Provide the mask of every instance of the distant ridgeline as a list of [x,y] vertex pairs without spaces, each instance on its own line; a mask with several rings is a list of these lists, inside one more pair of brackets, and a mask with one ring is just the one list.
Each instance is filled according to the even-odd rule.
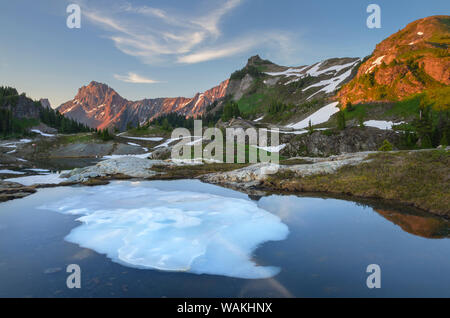
[[[223,103],[224,99],[215,101],[207,107],[205,112],[203,115],[195,117],[188,117],[175,112],[159,116],[150,121],[145,125],[141,127],[138,125],[137,129],[145,129],[151,126],[157,126],[166,131],[171,131],[172,129],[180,127],[190,129],[194,129],[194,120],[202,120],[203,127],[212,127],[222,118],[223,120],[224,112],[229,113],[229,108],[232,103],[229,99],[225,98],[225,103]],[[131,125],[127,126],[127,131],[133,128]],[[234,116],[230,116],[227,120],[231,118]],[[222,106],[218,106],[220,102]],[[213,113],[213,109],[216,109]],[[239,115],[237,112],[235,115]]]
[[87,132],[92,130],[90,128],[71,119],[66,118],[57,111],[51,108],[43,106],[40,101],[34,101],[27,97],[25,93],[19,94],[15,88],[0,86],[0,135],[3,137],[16,137],[25,136],[30,134],[29,129],[42,123],[50,127],[57,129],[59,133],[68,133]]

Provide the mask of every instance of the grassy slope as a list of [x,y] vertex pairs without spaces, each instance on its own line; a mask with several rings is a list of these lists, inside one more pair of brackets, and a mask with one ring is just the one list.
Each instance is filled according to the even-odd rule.
[[[448,88],[430,91],[423,93],[414,95],[404,100],[390,103],[371,103],[354,105],[351,110],[345,109],[346,120],[366,121],[369,120],[397,120],[410,122],[418,116],[422,101],[433,107],[433,118],[436,122],[438,118],[438,111],[447,110],[449,109],[450,101],[450,86]],[[327,127],[336,126],[336,115],[331,118],[329,122],[320,126]]]
[[325,103],[319,98],[320,102],[315,103],[316,98],[309,102],[303,102],[306,98],[306,93],[302,92],[302,88],[307,86],[313,79],[309,78],[286,85],[281,82],[269,87],[263,84],[264,77],[260,78],[256,79],[245,95],[241,99],[237,101],[240,111],[244,118],[256,119],[259,115],[268,113],[269,106],[275,102],[280,102],[289,107],[289,110],[278,116],[266,116],[264,121],[275,123],[286,123],[292,118],[293,118],[308,114],[313,107],[315,111],[319,106]]
[[435,151],[379,153],[370,156],[371,161],[357,166],[350,166],[344,167],[334,174],[319,175],[300,178],[291,173],[275,175],[269,178],[265,185],[270,188],[281,190],[309,192],[325,192],[363,197],[390,199],[411,205],[443,216],[450,217],[450,151],[440,150]]
[[171,131],[168,131],[156,126],[152,126],[147,128],[141,127],[140,129],[134,128],[131,129],[126,131],[126,135],[128,136],[137,137],[147,137],[151,136],[156,137],[170,137],[170,135]]
[[8,139],[28,137],[32,135],[33,134],[27,131],[31,128],[31,127],[39,125],[40,121],[38,119],[30,118],[31,119],[25,118],[21,119],[15,118],[13,120],[13,125],[16,132],[5,136],[5,135],[0,134],[0,139]]

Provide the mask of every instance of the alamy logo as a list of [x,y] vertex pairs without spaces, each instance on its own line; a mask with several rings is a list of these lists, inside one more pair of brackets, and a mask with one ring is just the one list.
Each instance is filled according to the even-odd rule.
[[[178,128],[172,131],[171,140],[180,140],[172,149],[171,156],[171,160],[202,160],[214,162],[239,163],[266,163],[279,164],[279,152],[281,148],[279,144],[279,129],[270,130],[270,146],[268,146],[268,129],[261,129],[249,128],[245,130],[242,128],[229,128],[225,129],[226,138],[225,139],[222,130],[218,128],[208,128],[203,133],[202,120],[194,120],[194,136],[192,136],[190,131],[185,128]],[[209,143],[203,148],[204,141]]]
[[66,272],[71,274],[67,277],[66,284],[69,289],[77,288],[77,289],[81,288],[81,270],[79,265],[75,264],[71,264],[67,266]]
[[367,8],[367,13],[371,13],[367,19],[366,24],[369,29],[372,29],[377,28],[377,29],[381,28],[381,9],[379,5],[375,4],[370,4]]
[[381,269],[379,265],[375,264],[372,264],[367,267],[366,271],[367,273],[371,273],[368,277],[366,281],[366,284],[369,289],[374,289],[374,288],[378,289],[381,288]]
[[71,5],[67,6],[66,12],[70,14],[67,18],[66,23],[67,27],[71,29],[76,28],[81,28],[81,9],[79,5],[75,4],[69,4]]

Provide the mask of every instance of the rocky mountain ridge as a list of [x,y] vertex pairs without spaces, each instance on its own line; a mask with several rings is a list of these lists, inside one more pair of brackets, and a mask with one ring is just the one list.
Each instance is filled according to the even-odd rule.
[[198,93],[192,98],[179,97],[173,98],[165,98],[145,99],[138,101],[130,101],[122,97],[113,89],[105,84],[92,81],[89,85],[81,87],[74,99],[65,103],[58,107],[59,112],[68,117],[83,123],[91,127],[100,129],[109,128],[116,128],[120,130],[124,130],[128,124],[135,126],[139,123],[141,125],[151,119],[167,113],[176,112],[188,116],[197,116],[203,114],[206,107],[215,101],[224,97],[228,84],[228,79],[219,85],[202,93]]

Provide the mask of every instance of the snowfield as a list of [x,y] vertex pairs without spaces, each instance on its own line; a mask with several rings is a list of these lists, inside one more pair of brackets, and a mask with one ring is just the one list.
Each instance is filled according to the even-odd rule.
[[371,120],[369,121],[364,122],[364,125],[369,127],[373,127],[385,130],[392,130],[393,125],[397,125],[403,123],[403,122],[394,123],[390,121]]
[[[146,152],[148,153],[140,154],[134,154],[116,155],[108,155],[104,156],[101,158],[102,160],[113,159],[123,158],[130,157],[145,159],[146,159],[153,153],[151,152]],[[149,150],[146,148],[145,148],[145,149]]]
[[148,141],[158,142],[164,139],[165,138],[159,137],[138,137],[124,136],[119,134],[118,136],[120,136],[124,138],[137,140]]
[[6,179],[6,181],[16,182],[22,184],[26,186],[30,186],[36,184],[59,184],[59,183],[67,181],[68,180],[64,178],[60,178],[60,176],[63,172],[60,173],[53,173],[42,175],[27,176],[21,177],[16,178]]
[[2,169],[1,171],[0,169],[0,174],[18,174],[16,175],[26,174],[23,172],[10,170],[8,169]]
[[344,81],[350,76],[353,68],[345,72],[339,76],[326,80],[324,80],[318,83],[312,85],[302,90],[304,92],[314,87],[319,87],[324,86],[323,88],[308,97],[307,100],[311,99],[312,97],[321,92],[330,93],[334,92],[340,85],[343,81]]
[[285,77],[295,76],[300,77],[305,76],[300,74],[307,66],[302,66],[304,67],[296,68],[290,68],[285,71],[279,72],[267,72],[266,74],[270,76],[287,76]]
[[291,124],[285,127],[289,128],[298,129],[303,129],[309,126],[309,122],[311,121],[311,124],[314,125],[320,124],[326,122],[330,119],[333,114],[337,113],[340,109],[336,106],[340,103],[336,102],[327,105],[323,107],[319,110],[313,114],[309,116],[303,120],[297,123],[295,123]]
[[259,146],[252,146],[258,149],[260,149],[271,153],[274,152],[279,152],[287,146],[287,144],[280,144],[282,145],[274,146],[265,146],[267,147]]
[[52,137],[56,136],[54,134],[50,134],[44,133],[37,129],[33,129],[30,131],[41,135],[45,137]]
[[351,67],[355,65],[360,61],[358,59],[358,61],[347,63],[348,64],[338,65],[332,66],[328,68],[319,71],[320,66],[324,63],[322,62],[321,62],[317,64],[305,73],[308,75],[315,77],[317,77],[323,74],[330,72],[335,72],[337,73],[346,68]]
[[6,153],[8,154],[11,154],[16,152],[18,143],[19,144],[29,143],[33,140],[25,139],[21,139],[20,141],[16,141],[2,144],[0,144],[0,147],[9,148],[14,148]]
[[132,146],[141,147],[140,145],[135,143],[129,142],[127,144]]
[[[318,69],[323,65],[324,61],[315,64],[311,66],[304,66],[297,68],[290,68],[285,71],[281,72],[270,72],[264,73],[270,76],[274,76],[295,77],[289,81],[284,84],[288,85],[301,79],[307,76],[317,77],[323,74],[330,73],[334,73],[336,74],[345,69],[349,67],[354,67],[360,60],[356,61],[341,65],[337,65],[333,66],[320,70]],[[311,86],[304,90],[305,91],[312,87],[321,86],[325,86],[327,87],[320,91],[333,92],[337,87],[340,83],[350,76],[352,70],[350,70],[336,77]]]
[[384,55],[380,57],[379,57],[373,62],[371,66],[365,73],[365,74],[369,73],[376,67],[382,64],[383,58],[384,60],[385,55]]

